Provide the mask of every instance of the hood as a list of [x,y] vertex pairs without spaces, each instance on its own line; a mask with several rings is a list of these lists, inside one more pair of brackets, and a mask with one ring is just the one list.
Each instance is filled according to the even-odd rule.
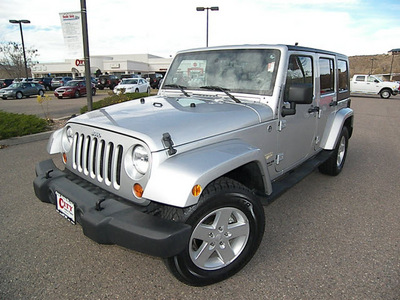
[[271,108],[266,105],[254,103],[235,103],[227,100],[192,97],[188,98],[155,96],[122,103],[84,114],[69,121],[71,122],[83,124],[116,132],[138,138],[147,144],[152,151],[157,151],[165,148],[162,142],[163,133],[169,133],[171,137],[175,147],[195,141],[233,131],[260,123],[272,119],[273,115]]

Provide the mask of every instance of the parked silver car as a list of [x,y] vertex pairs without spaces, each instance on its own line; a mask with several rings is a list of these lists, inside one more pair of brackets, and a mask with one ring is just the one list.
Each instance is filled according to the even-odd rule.
[[3,99],[14,98],[18,99],[22,99],[23,97],[27,97],[35,95],[38,95],[43,96],[45,91],[45,87],[37,83],[31,82],[17,82],[19,83],[14,83],[7,87],[2,89],[0,89],[0,97]]

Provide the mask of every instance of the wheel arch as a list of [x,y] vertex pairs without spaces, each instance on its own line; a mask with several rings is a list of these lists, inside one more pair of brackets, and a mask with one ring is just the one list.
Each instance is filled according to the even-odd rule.
[[337,111],[335,115],[328,120],[324,133],[322,137],[320,145],[322,149],[328,150],[332,150],[335,148],[336,144],[341,132],[341,129],[345,126],[347,127],[349,134],[349,138],[351,137],[353,130],[353,125],[354,113],[352,109],[348,108],[343,108]]
[[196,185],[200,185],[203,192],[210,183],[219,178],[224,176],[236,180],[251,190],[257,190],[264,193],[270,193],[272,189],[271,183],[264,156],[262,155],[261,150],[253,147],[239,140],[226,142],[197,149],[171,157],[159,165],[155,167],[147,184],[143,196],[144,198],[166,204],[178,207],[187,207],[196,204],[199,200],[201,194],[197,197],[192,195],[192,188]]

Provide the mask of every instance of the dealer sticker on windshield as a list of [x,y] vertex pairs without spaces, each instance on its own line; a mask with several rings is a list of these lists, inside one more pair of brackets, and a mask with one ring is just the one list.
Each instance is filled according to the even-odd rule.
[[75,204],[67,198],[59,193],[55,192],[57,198],[56,205],[56,210],[73,224],[76,224],[75,217]]

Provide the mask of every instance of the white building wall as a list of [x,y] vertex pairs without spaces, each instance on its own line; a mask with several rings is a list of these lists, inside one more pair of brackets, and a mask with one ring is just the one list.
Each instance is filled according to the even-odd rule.
[[[148,54],[127,54],[125,55],[92,56],[90,59],[91,74],[94,74],[99,68],[103,74],[106,72],[110,74],[153,73],[158,72],[166,72],[173,58],[164,58]],[[79,60],[83,61],[83,59],[67,59],[63,62],[53,63],[39,63],[32,67],[32,71],[33,77],[38,77],[64,75],[69,75],[74,74],[78,76],[84,76],[84,66],[79,63]]]

